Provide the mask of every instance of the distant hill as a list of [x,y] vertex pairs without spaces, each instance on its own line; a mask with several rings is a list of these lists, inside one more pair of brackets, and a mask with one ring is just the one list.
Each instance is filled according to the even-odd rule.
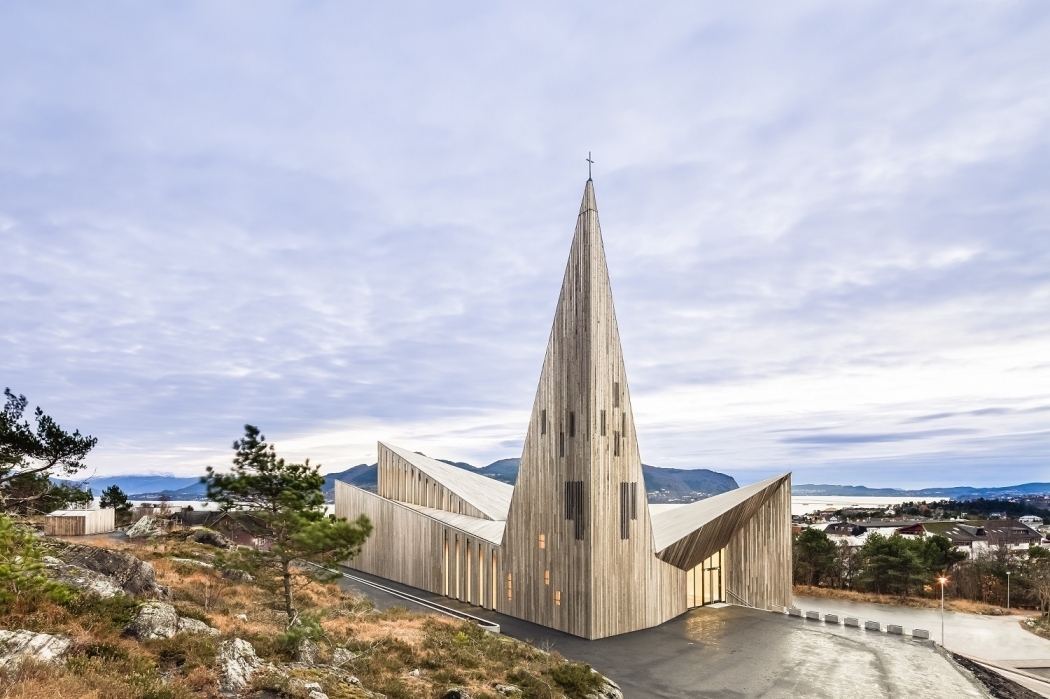
[[873,496],[960,499],[978,498],[995,499],[1050,494],[1050,483],[1027,483],[1011,486],[988,488],[969,487],[965,486],[953,487],[927,488],[915,490],[888,488],[871,488],[864,486],[855,486],[820,484],[811,484],[793,485],[792,495],[843,496]]
[[[643,475],[650,503],[679,503],[690,502],[737,488],[737,483],[732,477],[706,469],[676,469],[655,467],[643,464]],[[97,497],[103,488],[115,482],[134,500],[156,500],[164,497],[178,501],[203,500],[206,490],[199,478],[164,476],[126,476],[122,477],[91,479],[90,484]],[[335,481],[340,480],[374,493],[377,487],[377,464],[360,464],[344,471],[325,474],[324,492],[330,501],[334,500]],[[479,468],[465,462],[442,461],[451,465],[480,474],[511,485],[516,483],[520,462],[519,458],[505,458]]]

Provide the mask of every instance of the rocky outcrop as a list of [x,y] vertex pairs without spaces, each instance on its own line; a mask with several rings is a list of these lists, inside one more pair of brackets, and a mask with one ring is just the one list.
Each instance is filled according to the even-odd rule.
[[211,635],[219,635],[219,631],[198,620],[179,616],[172,605],[160,602],[150,602],[142,605],[135,619],[125,628],[125,632],[141,641],[172,637],[179,633],[205,633]]
[[126,592],[139,595],[153,595],[165,599],[169,594],[168,588],[156,584],[155,571],[152,565],[130,554],[108,549],[86,546],[75,545],[68,547],[59,554],[66,565],[88,570],[109,578]]
[[127,536],[132,539],[141,538],[147,538],[165,533],[164,523],[152,516],[144,516],[129,527],[126,531]]
[[231,548],[231,542],[220,533],[210,529],[204,528],[195,530],[189,538],[195,542],[211,546],[218,548],[227,549]]
[[513,685],[499,684],[495,684],[494,688],[497,694],[503,697],[521,697],[523,693],[520,687]]
[[311,665],[317,664],[320,650],[318,646],[308,639],[303,639],[299,645],[296,656],[296,660],[300,663]]
[[451,687],[441,695],[441,699],[471,699],[471,696],[464,687]]
[[339,668],[357,658],[359,655],[345,648],[339,647],[333,649],[331,654],[330,665],[334,667]]
[[221,694],[236,694],[249,685],[254,674],[262,665],[251,644],[243,639],[237,638],[221,642],[216,658],[219,674],[219,687]]
[[26,660],[30,660],[41,663],[57,663],[63,660],[72,643],[71,639],[64,636],[32,632],[27,630],[9,631],[0,629],[0,669],[13,669]]
[[223,578],[235,581],[236,582],[252,582],[254,579],[252,575],[245,571],[231,568],[225,568],[221,573]]
[[602,683],[602,687],[587,695],[587,699],[623,699],[623,695],[621,690],[617,684],[607,677],[601,675],[592,669],[593,672],[601,677]]
[[207,569],[213,569],[214,565],[210,562],[187,558],[173,557],[169,559],[174,563],[186,566]]
[[48,577],[56,581],[88,593],[96,594],[102,597],[111,597],[124,592],[120,585],[111,578],[79,566],[70,565],[60,559],[50,556],[46,556],[41,560],[47,571]]

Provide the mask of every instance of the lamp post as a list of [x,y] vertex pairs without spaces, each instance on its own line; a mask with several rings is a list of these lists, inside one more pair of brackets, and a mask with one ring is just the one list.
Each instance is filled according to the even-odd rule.
[[1011,573],[1008,569],[1006,572],[1007,580],[1007,610],[1009,613],[1010,607],[1010,577]]
[[942,576],[937,579],[941,586],[941,645],[944,646],[944,595],[945,585],[948,580],[946,577]]

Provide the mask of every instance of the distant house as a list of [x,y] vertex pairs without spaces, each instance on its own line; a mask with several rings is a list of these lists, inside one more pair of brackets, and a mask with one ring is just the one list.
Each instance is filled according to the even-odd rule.
[[1043,524],[1043,518],[1038,516],[1032,515],[1025,515],[1018,518],[1019,522],[1029,526],[1037,526]]
[[111,508],[98,509],[59,510],[46,515],[44,519],[44,533],[48,536],[81,536],[107,533],[115,530],[115,510]]
[[204,527],[217,531],[235,544],[268,551],[270,542],[268,529],[263,521],[249,512],[228,512],[209,510],[201,510],[181,509],[169,516],[173,525],[186,528],[193,527]]
[[927,533],[947,537],[956,548],[967,551],[971,558],[982,552],[1000,546],[1004,546],[1011,550],[1023,550],[1034,544],[1040,544],[1041,534],[1023,522],[1012,520],[989,520],[987,521],[952,522],[927,522],[923,526]]

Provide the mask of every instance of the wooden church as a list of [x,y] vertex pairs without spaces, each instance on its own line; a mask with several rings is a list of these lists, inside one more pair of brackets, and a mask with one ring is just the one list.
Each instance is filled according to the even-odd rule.
[[686,505],[648,506],[630,397],[591,179],[587,181],[528,429],[515,487],[384,443],[378,445],[378,488],[375,494],[341,482],[336,482],[336,515],[353,519],[366,513],[376,528],[359,555],[347,563],[352,568],[593,640],[658,625],[698,605],[720,602],[766,608],[791,604],[790,473]]

